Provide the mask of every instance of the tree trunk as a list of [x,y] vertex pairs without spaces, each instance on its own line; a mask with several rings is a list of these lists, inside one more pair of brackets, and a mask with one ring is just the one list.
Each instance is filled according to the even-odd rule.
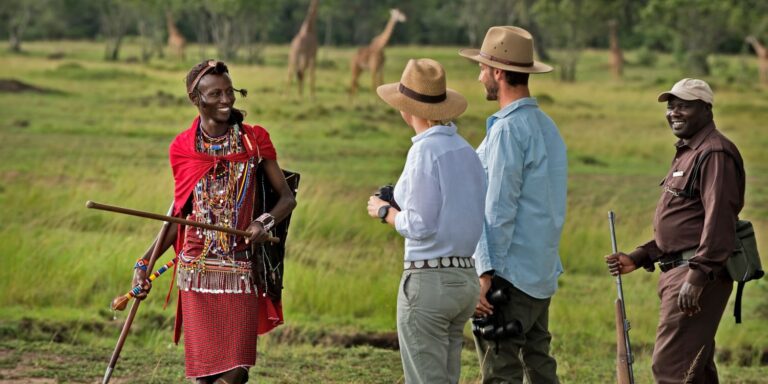
[[122,40],[122,36],[118,36],[108,40],[105,53],[105,61],[119,61],[119,53]]
[[560,80],[566,82],[576,82],[576,73],[577,65],[579,57],[579,52],[575,50],[567,50],[564,57],[561,61],[560,76]]
[[710,68],[707,61],[708,53],[704,51],[700,50],[689,50],[685,55],[685,67],[691,75],[700,76],[705,76],[710,74]]
[[14,31],[10,34],[9,38],[9,42],[10,50],[13,52],[17,53],[21,52],[21,39],[17,34],[13,33]]
[[10,21],[9,36],[9,47],[11,51],[18,53],[22,51],[21,46],[24,32],[31,19],[32,10],[30,9],[31,5],[19,5],[23,9],[18,10],[19,14],[14,19]]

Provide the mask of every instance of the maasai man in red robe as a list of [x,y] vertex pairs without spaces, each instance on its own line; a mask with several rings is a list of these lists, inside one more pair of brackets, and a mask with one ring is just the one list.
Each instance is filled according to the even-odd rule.
[[[289,216],[296,204],[294,197],[277,162],[276,152],[265,128],[243,124],[243,113],[233,107],[238,91],[244,96],[246,91],[234,88],[226,66],[223,62],[208,60],[193,67],[186,79],[188,97],[200,112],[189,128],[176,137],[170,147],[170,160],[175,182],[173,215],[191,220],[244,230],[252,233],[248,239],[215,231],[173,224],[162,244],[163,251],[173,244],[177,254],[177,285],[179,289],[175,342],[182,327],[184,331],[186,376],[195,379],[197,383],[243,383],[247,381],[249,368],[255,364],[257,336],[268,331],[283,321],[280,303],[274,303],[262,292],[257,292],[253,273],[252,245],[268,241],[270,228]],[[279,198],[271,210],[255,217],[253,208],[259,206],[255,171],[260,167]],[[149,250],[136,265],[133,284],[142,284],[143,290],[136,297],[143,300],[149,290],[145,262],[150,256]]]

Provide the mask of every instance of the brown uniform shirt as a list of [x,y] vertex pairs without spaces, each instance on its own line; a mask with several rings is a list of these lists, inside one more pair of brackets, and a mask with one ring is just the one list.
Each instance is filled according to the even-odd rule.
[[[735,226],[744,203],[745,179],[742,158],[736,146],[717,130],[713,122],[689,139],[681,139],[676,144],[676,153],[669,171],[660,185],[662,189],[654,217],[654,240],[641,246],[630,255],[637,265],[652,268],[653,263],[663,256],[695,248],[695,255],[689,261],[689,269],[686,278],[689,283],[702,286],[718,274],[735,247]],[[699,157],[713,150],[700,166],[699,175],[694,179],[693,169]],[[688,197],[681,195],[693,177],[693,195]]]

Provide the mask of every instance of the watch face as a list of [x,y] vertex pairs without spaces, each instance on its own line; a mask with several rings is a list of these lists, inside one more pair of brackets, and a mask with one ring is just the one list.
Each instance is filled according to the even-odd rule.
[[379,208],[378,213],[378,217],[382,219],[386,218],[386,217],[388,214],[389,206],[383,206]]

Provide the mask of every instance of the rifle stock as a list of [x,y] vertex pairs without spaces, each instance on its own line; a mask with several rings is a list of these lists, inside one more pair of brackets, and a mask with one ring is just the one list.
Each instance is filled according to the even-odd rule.
[[631,364],[629,360],[630,353],[627,348],[629,344],[628,340],[625,339],[625,332],[624,327],[625,319],[622,311],[623,301],[617,298],[615,302],[615,322],[616,326],[617,354],[617,363],[616,367],[617,371],[617,380],[618,384],[632,384],[633,380],[630,371]]

